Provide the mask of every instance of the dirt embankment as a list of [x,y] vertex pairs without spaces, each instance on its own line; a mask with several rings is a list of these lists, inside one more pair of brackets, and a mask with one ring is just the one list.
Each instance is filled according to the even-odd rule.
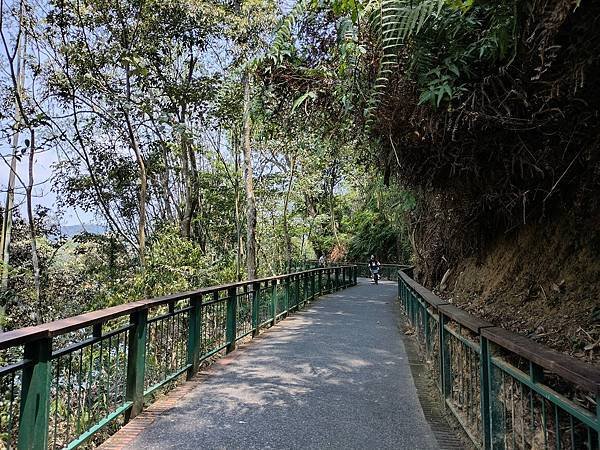
[[503,236],[490,243],[479,257],[464,259],[451,269],[440,294],[462,308],[495,324],[527,336],[558,350],[595,364],[600,364],[600,215],[583,223],[570,218],[543,224],[529,225],[515,233]]

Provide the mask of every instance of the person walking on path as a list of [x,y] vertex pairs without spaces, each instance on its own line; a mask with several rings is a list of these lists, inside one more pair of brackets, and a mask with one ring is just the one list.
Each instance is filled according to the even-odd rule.
[[326,261],[325,255],[323,254],[322,253],[319,259],[319,267],[325,267]]
[[380,267],[381,265],[377,258],[376,259],[375,255],[371,255],[368,265],[370,273],[370,278],[372,278],[376,284],[378,283]]

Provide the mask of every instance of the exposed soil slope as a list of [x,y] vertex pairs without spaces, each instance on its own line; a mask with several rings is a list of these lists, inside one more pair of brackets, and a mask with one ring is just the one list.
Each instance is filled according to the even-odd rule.
[[451,273],[447,278],[442,294],[461,307],[496,324],[528,336],[553,348],[594,363],[600,363],[600,215],[582,224],[570,218],[541,225],[530,225],[513,234],[503,236],[490,244],[481,256],[465,259],[452,268]]

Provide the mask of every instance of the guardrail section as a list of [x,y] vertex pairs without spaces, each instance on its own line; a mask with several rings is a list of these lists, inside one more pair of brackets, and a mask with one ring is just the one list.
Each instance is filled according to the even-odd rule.
[[193,377],[203,361],[219,352],[231,352],[239,341],[257,335],[261,328],[269,327],[319,296],[356,284],[357,269],[354,265],[316,269],[263,279],[201,289],[159,298],[138,301],[45,324],[0,334],[0,443],[3,448],[41,449],[75,448],[99,433],[109,434],[140,413],[158,390],[181,376]]
[[[408,266],[399,264],[380,264],[380,278],[395,281],[398,279],[398,270],[407,270],[412,269]],[[362,263],[352,262],[351,265],[356,265],[358,268],[358,276],[368,278],[372,275],[371,274],[368,263]]]
[[398,279],[398,296],[402,307],[414,331],[428,365],[434,375],[446,407],[456,418],[477,447],[487,449],[581,449],[596,450],[600,448],[600,369],[550,349],[531,340],[483,321],[444,301],[417,283],[401,270]]

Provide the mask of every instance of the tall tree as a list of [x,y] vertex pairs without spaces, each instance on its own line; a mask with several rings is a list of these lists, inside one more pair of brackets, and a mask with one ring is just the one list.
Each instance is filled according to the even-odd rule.
[[243,122],[244,138],[244,173],[246,194],[247,236],[246,244],[247,248],[246,252],[248,277],[251,280],[256,278],[256,226],[257,222],[256,203],[254,189],[252,157],[252,151],[251,130],[252,124],[250,111],[251,105],[251,81],[250,76],[247,72],[243,77],[244,95]]
[[[15,109],[12,143],[12,152],[9,165],[8,179],[0,242],[0,249],[2,256],[2,267],[1,284],[2,290],[6,292],[8,285],[10,254],[10,246],[15,196],[15,190],[17,171],[17,162],[20,155],[19,146],[19,137],[22,124],[21,111],[17,97],[21,98],[23,92],[25,79],[24,62],[25,44],[26,36],[23,32],[24,26],[24,2],[20,0],[18,11],[17,30],[18,30],[13,49],[11,50],[5,27],[8,21],[5,17],[8,13],[4,6],[4,1],[0,1],[0,30],[3,46],[3,52],[9,65],[11,85],[15,91],[14,103]],[[0,305],[0,316],[4,316],[4,305]]]

